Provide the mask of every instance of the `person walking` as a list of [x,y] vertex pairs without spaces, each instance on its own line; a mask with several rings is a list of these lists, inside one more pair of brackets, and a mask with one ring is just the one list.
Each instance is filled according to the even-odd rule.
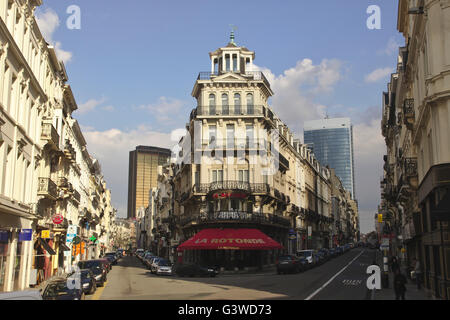
[[405,284],[407,283],[407,279],[406,278],[400,271],[401,270],[397,268],[394,272],[395,276],[394,277],[394,290],[396,298],[396,300],[405,300],[405,296],[406,288]]
[[413,266],[415,273],[416,281],[418,290],[421,290],[422,274],[422,270],[420,261],[415,258],[413,260]]
[[391,269],[394,274],[396,270],[400,270],[400,266],[396,257],[394,256],[391,260]]

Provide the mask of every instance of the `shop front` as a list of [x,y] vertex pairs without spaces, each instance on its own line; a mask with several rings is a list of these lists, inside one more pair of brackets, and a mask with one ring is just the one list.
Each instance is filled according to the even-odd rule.
[[191,238],[180,245],[177,249],[178,253],[182,253],[182,263],[197,263],[203,265],[215,266],[225,270],[229,270],[242,269],[250,267],[261,267],[268,262],[275,260],[272,258],[279,254],[279,251],[284,249],[282,245],[268,236],[258,229],[239,229],[223,228],[215,229],[203,229]]

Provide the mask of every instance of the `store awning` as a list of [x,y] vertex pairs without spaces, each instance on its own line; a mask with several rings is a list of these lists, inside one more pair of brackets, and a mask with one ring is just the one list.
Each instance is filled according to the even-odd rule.
[[178,246],[177,251],[190,250],[262,250],[283,249],[283,246],[262,232],[256,229],[203,229],[194,236],[179,246]]
[[42,238],[38,238],[38,240],[41,245],[45,250],[46,251],[51,255],[56,255],[56,253],[50,246],[46,241],[46,240]]

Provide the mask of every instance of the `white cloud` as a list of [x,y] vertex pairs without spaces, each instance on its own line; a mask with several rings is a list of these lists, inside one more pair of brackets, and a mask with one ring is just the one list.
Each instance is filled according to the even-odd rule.
[[91,99],[86,102],[82,104],[78,105],[78,110],[77,110],[80,114],[84,114],[94,110],[96,108],[102,104],[107,100],[104,97],[99,100],[95,99]]
[[[255,70],[259,70],[263,72],[270,83],[275,94],[272,98],[272,106],[274,110],[281,119],[287,123],[291,130],[302,136],[303,121],[319,119],[325,116],[327,107],[316,102],[315,99],[320,95],[327,94],[333,92],[335,84],[342,78],[341,71],[342,63],[337,60],[323,60],[320,64],[316,65],[309,59],[304,59],[297,62],[296,66],[287,70],[282,75],[276,76],[270,69],[255,66]],[[294,123],[291,119],[295,119]]]
[[112,112],[115,110],[114,106],[110,105],[100,108],[105,111]]
[[381,117],[354,124],[353,131],[354,139],[356,190],[356,196],[358,200],[360,212],[360,226],[363,233],[373,231],[374,228],[373,217],[377,210],[377,207],[380,202],[380,177],[382,176],[383,156],[386,152],[386,148],[384,140],[381,134]]
[[[140,145],[161,147],[170,149],[177,143],[172,141],[172,133],[156,132],[145,126],[139,126],[138,128],[128,131],[123,131],[116,129],[112,129],[104,131],[97,131],[89,127],[82,127],[84,131],[83,133],[88,144],[89,153],[100,162],[105,179],[108,187],[112,192],[113,203],[117,209],[127,208],[128,180],[129,152],[135,150],[136,146]],[[120,216],[126,216],[126,211],[120,212]]]
[[186,104],[185,102],[174,98],[167,97],[161,96],[156,103],[146,105],[142,105],[138,107],[138,109],[147,110],[151,115],[155,117],[157,121],[165,125],[172,124],[180,120],[180,116],[184,119],[189,116],[181,111]]
[[384,49],[378,51],[377,54],[382,55],[386,55],[391,56],[398,53],[399,47],[403,45],[394,38],[396,37],[390,37],[386,46]]
[[73,56],[71,52],[63,50],[61,42],[55,41],[53,39],[53,35],[54,33],[60,25],[60,21],[59,17],[55,11],[49,8],[42,12],[38,10],[36,12],[36,20],[40,30],[44,38],[50,45],[54,47],[57,57],[65,63],[70,62]]
[[394,68],[387,67],[385,68],[381,68],[377,69],[370,73],[371,74],[366,75],[365,80],[366,83],[371,83],[376,82],[382,79],[383,79],[395,71]]

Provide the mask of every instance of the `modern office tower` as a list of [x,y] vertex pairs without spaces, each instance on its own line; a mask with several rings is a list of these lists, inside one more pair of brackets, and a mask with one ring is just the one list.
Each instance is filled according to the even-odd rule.
[[129,175],[128,198],[128,218],[135,218],[137,210],[140,208],[145,208],[148,206],[149,196],[149,192],[152,188],[157,187],[157,182],[158,174],[157,169],[159,165],[167,164],[171,156],[171,150],[162,148],[147,146],[138,146],[135,151],[130,151],[129,162]]
[[355,197],[354,168],[353,134],[352,125],[349,118],[336,118],[332,119],[326,118],[327,119],[309,121],[305,122],[304,129],[304,143],[308,145],[320,163],[325,166],[327,165],[331,168],[334,168],[337,176],[341,179],[346,190],[350,191],[353,200]]

